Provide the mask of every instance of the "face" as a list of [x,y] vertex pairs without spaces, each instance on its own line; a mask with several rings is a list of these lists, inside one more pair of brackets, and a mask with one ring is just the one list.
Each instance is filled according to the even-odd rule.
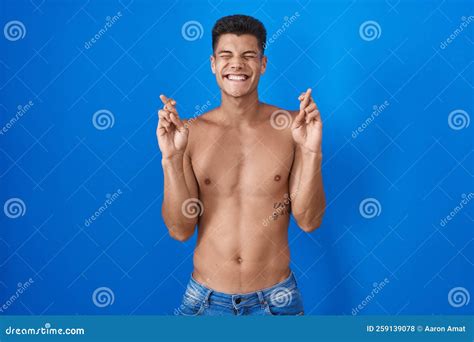
[[256,90],[261,75],[265,72],[267,60],[266,56],[263,56],[259,48],[258,41],[255,36],[246,34],[238,36],[234,34],[224,34],[219,37],[214,54],[211,58],[211,65],[212,71],[216,76],[217,83],[223,92],[233,97],[241,97],[251,93]]

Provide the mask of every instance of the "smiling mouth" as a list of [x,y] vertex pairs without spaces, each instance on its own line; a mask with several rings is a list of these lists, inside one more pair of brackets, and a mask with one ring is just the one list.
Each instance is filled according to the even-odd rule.
[[246,81],[249,77],[249,76],[242,74],[228,74],[223,77],[231,81],[241,81],[239,82]]

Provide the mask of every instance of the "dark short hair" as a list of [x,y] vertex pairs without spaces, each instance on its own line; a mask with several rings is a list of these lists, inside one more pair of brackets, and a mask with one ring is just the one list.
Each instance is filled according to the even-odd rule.
[[239,36],[245,34],[249,34],[255,36],[257,41],[263,55],[264,51],[266,42],[266,30],[263,24],[257,19],[250,16],[244,15],[231,15],[223,17],[216,21],[212,30],[212,47],[214,52],[216,47],[220,36],[228,33],[235,34]]

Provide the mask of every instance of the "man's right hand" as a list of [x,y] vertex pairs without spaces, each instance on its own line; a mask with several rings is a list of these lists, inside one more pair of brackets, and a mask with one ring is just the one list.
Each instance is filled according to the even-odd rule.
[[163,95],[160,95],[160,99],[163,103],[163,108],[158,111],[158,116],[159,118],[156,132],[158,141],[158,144],[164,158],[169,158],[184,153],[188,140],[188,129],[179,118],[176,108],[176,101]]

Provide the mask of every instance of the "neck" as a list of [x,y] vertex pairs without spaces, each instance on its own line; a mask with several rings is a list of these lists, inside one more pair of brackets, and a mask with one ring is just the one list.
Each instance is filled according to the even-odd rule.
[[232,125],[238,125],[252,122],[258,119],[259,102],[257,89],[251,93],[247,95],[240,97],[233,97],[221,91],[221,110],[222,120]]

